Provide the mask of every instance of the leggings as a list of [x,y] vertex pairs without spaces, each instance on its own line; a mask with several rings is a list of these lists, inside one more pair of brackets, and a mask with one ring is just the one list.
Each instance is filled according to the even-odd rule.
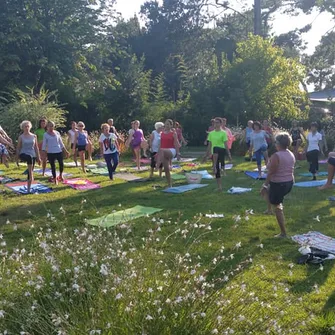
[[[113,174],[115,171],[118,165],[119,161],[119,153],[117,152],[109,154],[104,154],[104,158],[107,165],[107,168],[109,173],[109,177],[112,181],[113,177]],[[112,162],[113,160],[113,164]]]
[[60,174],[62,174],[64,169],[63,154],[64,153],[60,152],[58,153],[48,153],[47,156],[51,167],[52,175],[55,180],[56,176],[56,168],[55,161],[57,160],[59,164],[59,168]]
[[[19,157],[22,162],[26,162],[28,166],[29,165],[32,165],[32,169],[34,169],[35,164],[36,160],[36,158],[31,156],[32,155],[25,154],[23,153],[19,155]],[[28,173],[27,178],[29,181],[31,178],[29,171],[28,169]]]
[[216,164],[216,179],[222,178],[221,177],[220,164],[221,162],[221,168],[225,169],[224,168],[225,164],[225,156],[226,152],[225,148],[215,147],[213,149],[213,154],[217,154],[218,156]]
[[308,151],[306,155],[307,161],[309,162],[310,168],[309,166],[309,171],[313,174],[315,174],[319,169],[318,157],[319,155],[319,150],[311,150],[313,151]]

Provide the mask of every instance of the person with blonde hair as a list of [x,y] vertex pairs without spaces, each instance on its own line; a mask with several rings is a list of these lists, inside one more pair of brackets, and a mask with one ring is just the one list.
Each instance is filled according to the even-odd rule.
[[77,166],[78,166],[77,159],[77,146],[75,143],[75,137],[78,130],[77,129],[77,124],[75,121],[71,121],[71,129],[67,132],[68,138],[68,146],[72,152],[73,154],[73,159],[76,165]]
[[131,136],[130,145],[135,155],[135,159],[137,168],[139,171],[141,168],[141,161],[140,163],[141,155],[141,151],[142,147],[144,150],[143,143],[145,141],[142,129],[140,129],[140,121],[136,120],[135,120],[133,124],[133,131]]
[[86,174],[85,161],[85,155],[86,151],[89,151],[89,146],[92,145],[87,132],[85,129],[85,124],[81,121],[79,121],[77,125],[78,129],[76,133],[75,134],[73,151],[73,155],[75,155],[76,149],[77,148],[80,159],[82,171]]
[[[57,185],[58,185],[58,180],[63,181],[64,162],[63,159],[63,150],[68,158],[69,154],[62,140],[61,136],[59,132],[55,130],[55,123],[51,121],[48,121],[47,126],[47,132],[44,134],[43,139],[42,150],[47,153],[47,157],[50,164],[52,173],[52,178],[49,180]],[[56,171],[56,167],[55,163],[57,159],[59,166],[59,176],[57,179]]]
[[[164,123],[162,122],[156,122],[155,125],[155,130],[151,133],[149,143],[150,150],[151,152],[151,170],[150,177],[148,178],[153,178],[155,167],[156,169],[156,157],[159,151],[160,147],[161,138],[161,134],[164,128]],[[161,178],[162,174],[162,168],[163,166],[162,163],[159,167],[159,175]]]
[[276,136],[275,141],[277,152],[272,155],[267,165],[268,172],[266,180],[261,189],[260,194],[266,199],[268,208],[265,214],[272,214],[272,208],[274,208],[277,221],[280,228],[280,233],[274,237],[286,238],[287,236],[285,224],[285,218],[283,210],[284,209],[283,205],[284,197],[291,192],[294,182],[294,175],[295,157],[293,153],[288,149],[292,142],[291,136],[287,133],[281,133]]
[[100,152],[103,156],[107,165],[110,180],[113,180],[113,176],[115,172],[119,162],[119,154],[117,144],[117,140],[118,138],[116,134],[110,132],[110,126],[107,122],[101,125],[101,135],[99,139]]
[[18,139],[18,143],[16,153],[16,159],[18,164],[20,160],[27,163],[28,170],[27,181],[27,193],[30,193],[31,189],[31,185],[34,180],[33,170],[36,162],[40,165],[41,163],[39,148],[38,139],[36,135],[31,132],[32,125],[30,121],[23,121],[20,125],[20,127],[23,132]]

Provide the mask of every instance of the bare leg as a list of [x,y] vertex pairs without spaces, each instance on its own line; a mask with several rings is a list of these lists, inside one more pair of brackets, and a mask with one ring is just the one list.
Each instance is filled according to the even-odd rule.
[[156,169],[159,169],[161,165],[163,162],[163,150],[160,150],[156,155]]
[[268,159],[269,159],[268,155],[268,151],[267,150],[263,152],[263,155],[265,160],[266,166],[268,163]]
[[161,179],[162,175],[162,168],[159,168],[159,176]]
[[92,145],[93,144],[89,143],[87,145],[88,156],[88,160],[91,161],[92,161],[92,154],[93,150]]
[[78,152],[78,150],[76,149],[73,155],[74,163],[75,161],[76,166],[78,166],[77,158]]
[[163,155],[163,165],[165,173],[166,178],[168,183],[168,187],[172,187],[172,182],[171,178],[170,165],[169,166],[171,159],[172,161],[172,154],[170,150],[164,150],[162,151]]
[[275,209],[276,218],[281,231],[280,235],[276,235],[279,237],[287,237],[287,235],[285,225],[285,218],[283,210],[283,206],[284,205],[280,204],[276,206]]
[[83,172],[86,173],[85,164],[85,151],[80,151],[79,153],[80,157],[81,167]]
[[5,168],[9,168],[9,165],[7,160],[7,156],[6,155],[2,155],[2,158],[3,164],[7,167]]
[[328,176],[327,183],[321,187],[319,187],[319,190],[322,190],[332,188],[332,185],[335,172],[335,166],[328,164]]
[[137,169],[139,170],[141,169],[140,162],[140,155],[141,149],[139,148],[135,148],[137,149],[134,149],[135,156]]
[[267,204],[267,209],[264,213],[264,214],[273,215],[272,206],[270,202],[269,197],[268,191],[264,194],[263,198],[266,200]]

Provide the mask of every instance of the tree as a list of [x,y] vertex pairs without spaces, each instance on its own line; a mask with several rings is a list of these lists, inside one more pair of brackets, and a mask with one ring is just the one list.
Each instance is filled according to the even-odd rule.
[[226,93],[225,100],[227,111],[234,119],[243,117],[245,110],[248,118],[256,119],[262,119],[266,118],[273,119],[278,118],[283,119],[296,117],[302,114],[300,106],[306,102],[306,94],[299,88],[300,82],[304,77],[304,68],[295,59],[288,59],[284,57],[283,52],[280,48],[273,46],[272,41],[255,36],[250,36],[249,40],[238,43],[236,57],[232,65],[228,70],[225,78],[226,82]]

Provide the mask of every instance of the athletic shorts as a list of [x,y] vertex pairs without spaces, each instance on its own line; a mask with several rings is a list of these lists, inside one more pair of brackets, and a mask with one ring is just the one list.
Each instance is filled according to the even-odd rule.
[[[74,143],[71,143],[71,149],[73,149],[74,145]],[[76,145],[76,150],[78,147],[78,145]]]
[[171,151],[173,157],[177,156],[176,155],[176,150],[177,149],[173,148],[168,149]]
[[277,205],[282,204],[286,195],[291,192],[293,185],[293,181],[288,181],[290,182],[284,182],[280,183],[270,182],[269,195],[269,200],[272,205]]
[[6,148],[3,144],[0,143],[0,155],[9,155],[9,154]]
[[[153,170],[156,166],[156,158],[157,152],[152,152],[150,153],[151,161],[151,168],[153,168]],[[163,166],[163,164],[161,164],[160,167],[161,169]]]
[[29,155],[23,153],[19,155],[19,157],[22,162],[26,162],[28,166],[29,165],[34,165],[36,161],[36,157],[33,157]]
[[335,157],[329,157],[328,162],[328,164],[333,165],[331,166],[335,166]]
[[85,151],[86,151],[86,145],[77,145],[78,152]]

